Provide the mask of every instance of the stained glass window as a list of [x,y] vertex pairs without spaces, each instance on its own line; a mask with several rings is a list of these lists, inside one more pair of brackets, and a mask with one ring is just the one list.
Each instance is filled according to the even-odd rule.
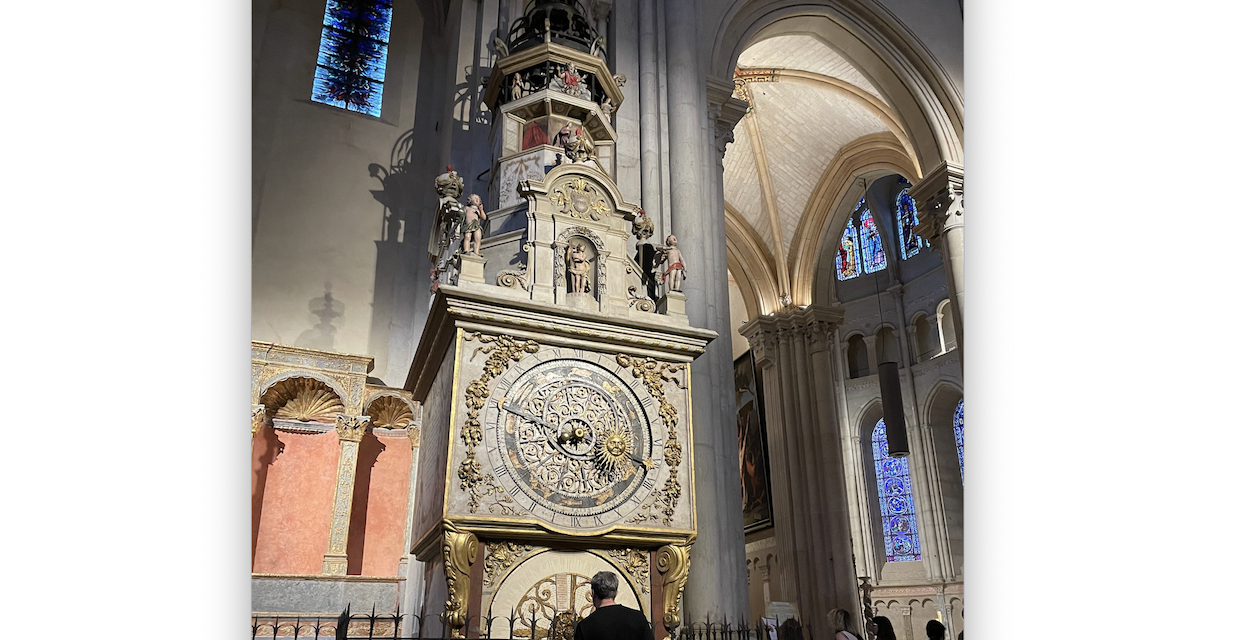
[[964,478],[963,458],[964,424],[964,403],[962,398],[955,411],[953,418],[953,426],[960,467],[962,482]]
[[896,199],[899,236],[902,259],[907,259],[917,254],[922,246],[926,246],[927,243],[914,233],[913,229],[919,221],[915,201],[909,194],[908,189],[906,188],[899,192]]
[[391,2],[384,0],[327,0],[312,96],[314,101],[378,117],[380,113],[392,10]]
[[880,508],[887,561],[913,561],[921,559],[918,529],[908,467],[908,457],[888,457],[888,447],[884,421],[880,419],[873,432],[872,441]]
[[[880,271],[887,267],[887,263],[881,240],[877,226],[868,208],[862,211],[860,218],[860,236],[863,271],[868,274]],[[861,204],[865,204],[863,199]]]
[[838,280],[846,280],[856,277],[860,274],[858,258],[856,229],[850,218],[842,235],[836,258],[837,276]]

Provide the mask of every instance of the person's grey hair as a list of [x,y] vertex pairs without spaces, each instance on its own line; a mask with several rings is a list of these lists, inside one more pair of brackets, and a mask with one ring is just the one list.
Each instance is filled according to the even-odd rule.
[[599,599],[614,599],[617,593],[619,584],[617,575],[613,572],[607,571],[600,571],[593,576],[591,580],[591,588],[594,596]]

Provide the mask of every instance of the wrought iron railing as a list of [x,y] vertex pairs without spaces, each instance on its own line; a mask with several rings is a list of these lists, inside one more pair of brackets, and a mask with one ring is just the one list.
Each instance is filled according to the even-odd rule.
[[[358,639],[413,638],[420,640],[450,640],[451,633],[442,615],[423,615],[403,613],[398,609],[393,613],[379,613],[373,605],[370,613],[354,614],[347,610],[338,616],[257,615],[252,618],[252,640],[273,638],[354,640]],[[721,622],[710,621],[695,623],[688,621],[675,630],[674,640],[813,640],[811,629],[792,619],[771,624],[764,620],[754,623],[742,618],[734,624],[725,618]],[[529,617],[512,612],[510,616],[471,616],[464,628],[465,638],[480,640],[563,640],[572,638],[572,626],[555,628],[562,612],[542,619],[533,611]]]

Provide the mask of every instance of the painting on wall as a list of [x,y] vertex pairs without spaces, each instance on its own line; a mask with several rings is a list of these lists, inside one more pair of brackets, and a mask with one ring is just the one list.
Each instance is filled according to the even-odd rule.
[[740,472],[742,484],[742,509],[745,532],[749,533],[769,527],[773,524],[762,388],[751,350],[734,361]]

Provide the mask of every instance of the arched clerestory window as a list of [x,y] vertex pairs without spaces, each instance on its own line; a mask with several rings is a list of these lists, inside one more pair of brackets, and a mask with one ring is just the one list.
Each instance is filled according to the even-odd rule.
[[836,257],[837,278],[842,281],[860,276],[860,266],[858,256],[858,246],[856,229],[850,218],[842,234]]
[[901,259],[907,259],[917,254],[920,248],[927,243],[912,231],[919,221],[915,202],[909,193],[908,187],[900,191],[896,198],[897,225],[901,252]]
[[[868,207],[861,211],[860,220],[860,233],[862,264],[865,273],[870,274],[883,270],[887,267],[887,262],[878,228]],[[858,207],[865,207],[863,198]]]
[[389,0],[327,0],[311,99],[315,101],[344,109],[379,117],[381,108],[393,6]]
[[886,556],[888,562],[921,560],[919,535],[907,457],[889,457],[885,425],[881,418],[875,427],[872,437],[872,448],[875,466],[879,502]]
[[964,478],[963,454],[964,440],[964,402],[962,398],[957,406],[953,416],[953,428],[959,463],[962,482]]

